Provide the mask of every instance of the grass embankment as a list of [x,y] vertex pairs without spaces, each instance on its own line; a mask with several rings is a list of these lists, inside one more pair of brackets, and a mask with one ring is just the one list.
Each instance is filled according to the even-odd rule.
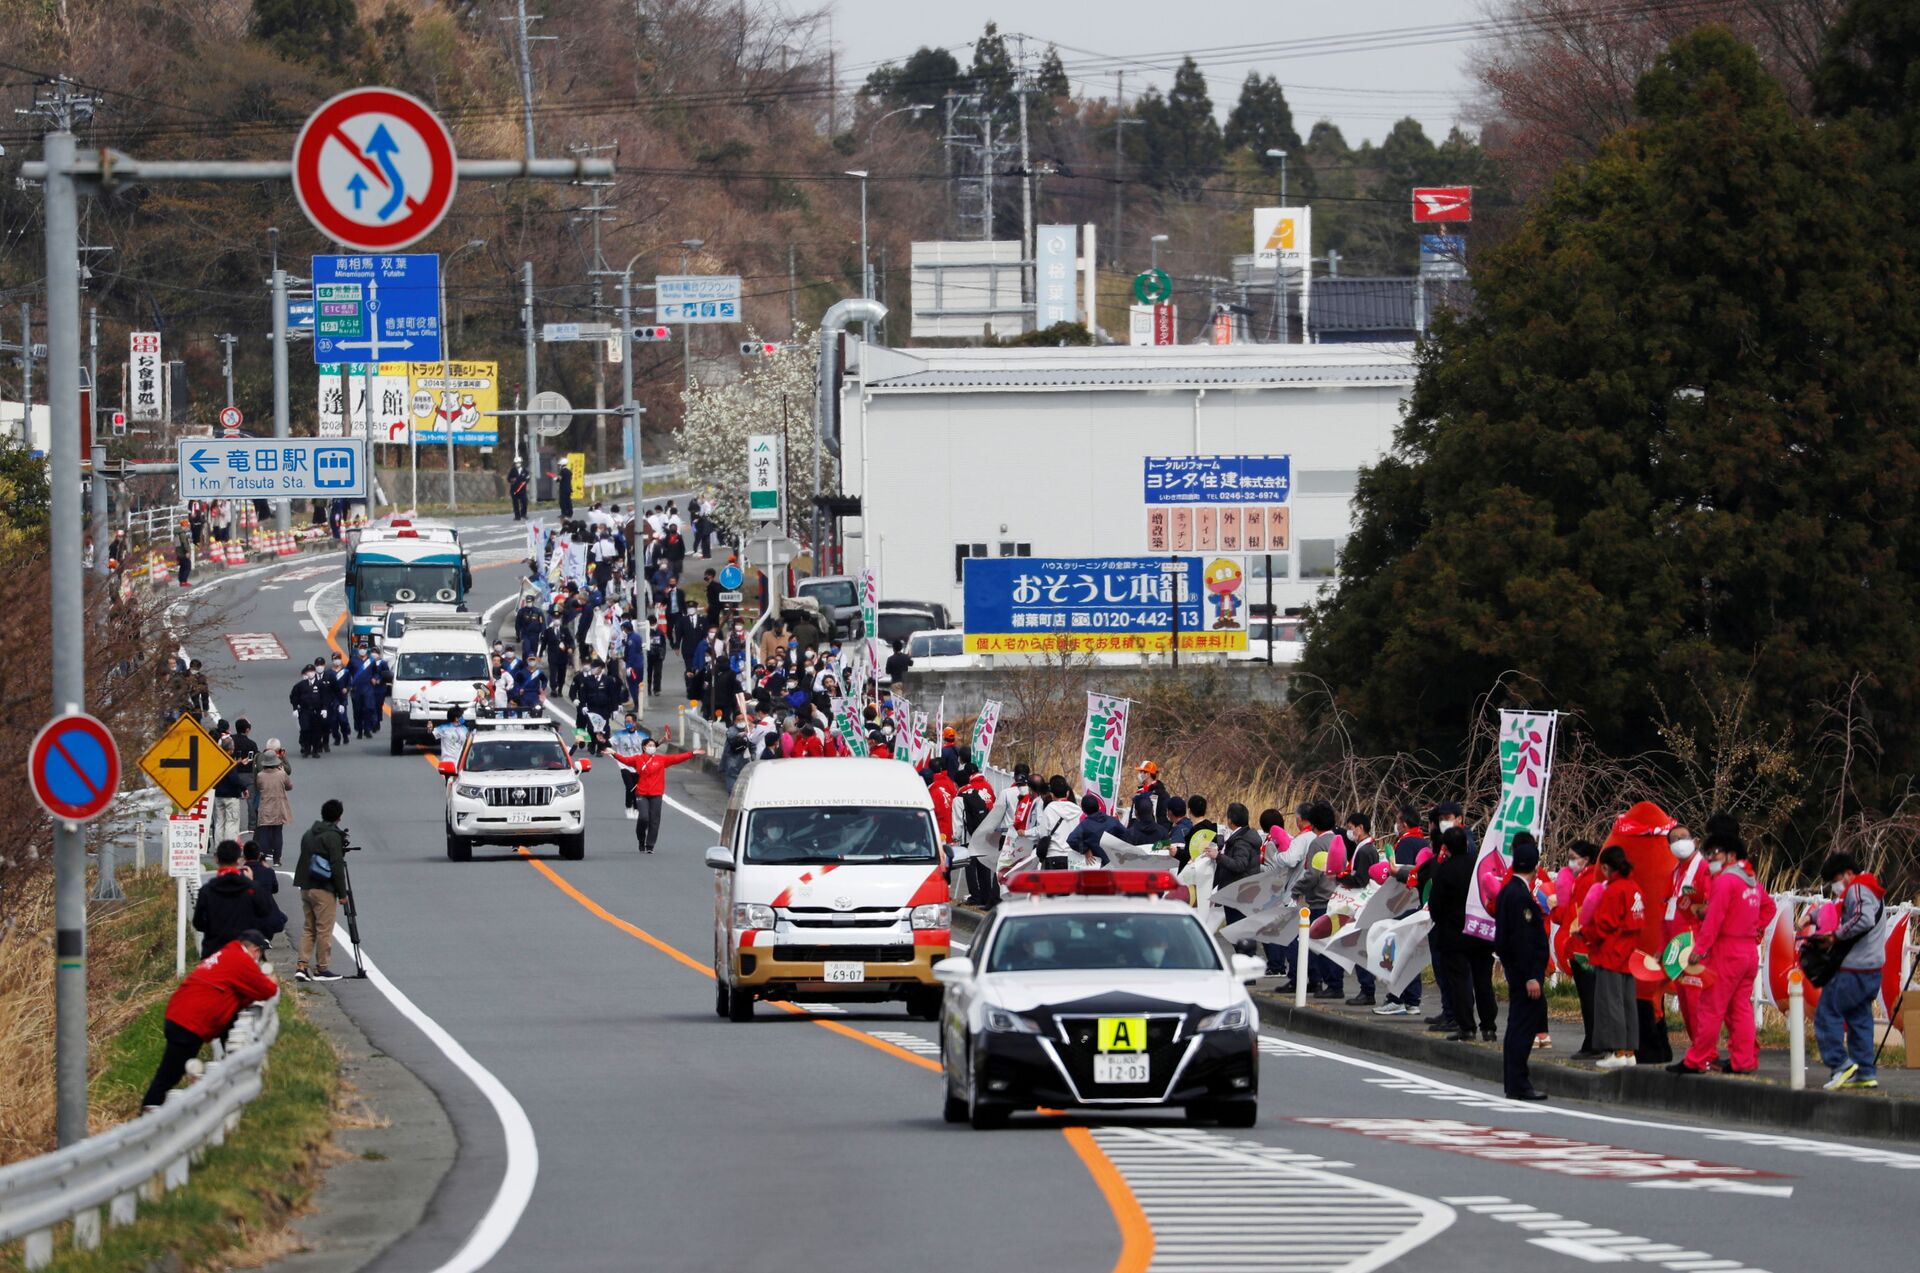
[[[331,1043],[302,1013],[291,983],[286,983],[280,1006],[280,1033],[272,1051],[264,1091],[248,1107],[236,1131],[193,1168],[188,1185],[153,1203],[142,1201],[135,1225],[106,1231],[99,1251],[76,1251],[62,1232],[53,1268],[81,1273],[148,1269],[160,1261],[180,1267],[233,1267],[253,1255],[278,1254],[278,1233],[312,1193],[330,1131],[338,1069]],[[162,873],[151,871],[140,876],[123,873],[127,903],[93,904],[90,914],[90,1124],[96,1131],[134,1116],[160,1056],[165,999],[173,987],[173,884]],[[48,940],[10,941],[0,946],[0,1042],[0,1123],[13,1159],[51,1148],[51,964]],[[18,1003],[16,993],[34,980],[29,962],[45,966],[39,998]],[[18,1247],[0,1256],[0,1270],[22,1268]],[[22,1026],[39,1030],[35,1039],[11,1031]]]

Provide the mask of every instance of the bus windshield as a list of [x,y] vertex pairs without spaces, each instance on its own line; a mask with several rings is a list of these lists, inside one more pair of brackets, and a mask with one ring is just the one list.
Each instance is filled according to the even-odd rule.
[[375,603],[454,602],[461,598],[461,569],[458,563],[375,563],[362,561],[357,565],[358,583],[354,598],[355,613],[370,613],[370,607]]
[[744,863],[758,864],[930,863],[936,861],[936,845],[931,816],[924,810],[902,807],[821,806],[768,808],[752,811],[748,826]]

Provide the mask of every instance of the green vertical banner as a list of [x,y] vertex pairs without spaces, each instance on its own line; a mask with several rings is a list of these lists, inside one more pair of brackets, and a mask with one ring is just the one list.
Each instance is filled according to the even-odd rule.
[[852,756],[866,758],[870,753],[866,737],[856,726],[845,704],[846,700],[836,700],[833,722],[833,730],[845,743]]
[[869,567],[863,570],[860,604],[865,638],[877,639],[879,635],[877,610],[878,602],[878,589],[877,572]]
[[1082,746],[1082,777],[1087,787],[1102,799],[1110,812],[1118,799],[1121,763],[1124,755],[1131,702],[1124,698],[1089,692]]
[[974,726],[971,745],[972,760],[976,768],[984,771],[988,764],[1002,707],[999,700],[986,700]]

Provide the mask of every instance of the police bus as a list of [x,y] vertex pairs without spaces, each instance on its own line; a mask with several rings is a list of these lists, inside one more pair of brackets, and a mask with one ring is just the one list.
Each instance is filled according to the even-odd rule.
[[386,611],[394,604],[437,603],[463,610],[472,581],[471,569],[453,526],[395,518],[385,523],[366,526],[351,536],[345,571],[345,595],[355,638],[373,634],[381,628]]

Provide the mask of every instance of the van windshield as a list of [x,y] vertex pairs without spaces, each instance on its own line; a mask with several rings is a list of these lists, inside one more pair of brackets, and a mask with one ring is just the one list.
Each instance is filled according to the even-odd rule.
[[395,672],[396,680],[450,680],[481,681],[490,679],[487,655],[477,652],[420,651],[401,653]]
[[824,580],[820,581],[804,581],[796,588],[800,595],[814,599],[824,606],[846,607],[858,604],[855,586],[851,580]]
[[937,856],[932,817],[927,811],[913,808],[825,806],[757,809],[750,814],[743,862],[753,864],[933,863]]

